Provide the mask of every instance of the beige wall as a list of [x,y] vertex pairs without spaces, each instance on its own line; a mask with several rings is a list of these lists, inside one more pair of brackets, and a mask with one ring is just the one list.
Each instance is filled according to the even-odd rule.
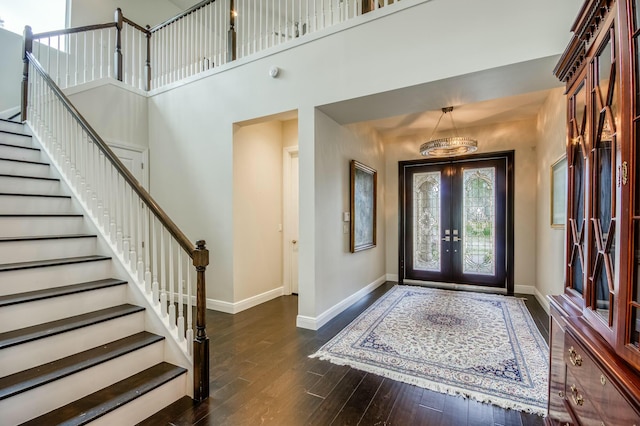
[[[535,184],[537,175],[536,162],[536,120],[508,122],[489,126],[460,129],[458,133],[477,139],[479,147],[477,153],[482,153],[515,150],[515,204],[514,233],[514,276],[516,291],[527,291],[532,293],[536,282],[536,266],[535,262],[536,250],[536,191]],[[385,183],[386,195],[385,200],[386,222],[386,268],[388,273],[397,276],[398,272],[398,161],[422,158],[418,152],[418,148],[430,136],[426,134],[386,141],[385,146],[386,176]]]
[[282,259],[282,233],[280,229],[282,222],[282,194],[283,126],[281,121],[270,121],[265,123],[243,126],[237,126],[234,134],[233,171],[233,227],[234,237],[233,244],[234,302],[238,302],[283,286]]
[[166,0],[70,0],[70,27],[89,25],[111,22],[114,20],[115,11],[118,7],[122,9],[124,15],[138,24],[154,26],[181,12],[181,9],[174,4]]
[[[376,133],[362,126],[341,126],[323,113],[316,110],[315,167],[316,245],[315,243],[316,264],[324,266],[316,270],[316,300],[321,302],[317,308],[321,324],[324,312],[368,285],[385,276],[385,248],[384,217],[385,195],[384,187],[385,177],[384,155],[382,142]],[[350,162],[352,158],[377,170],[378,174],[377,244],[375,248],[354,253],[350,252],[348,233],[344,233],[344,225],[342,213],[350,211]]]
[[[566,99],[563,93],[563,89],[555,89],[550,95],[538,114],[537,127],[538,136],[537,175],[537,211],[538,209],[536,228],[537,252],[536,260],[537,278],[536,287],[541,296],[562,293],[564,286],[564,266],[565,260],[564,229],[551,229],[550,224],[550,166],[566,152]],[[546,299],[539,297],[543,300],[544,306],[548,306]]]
[[282,128],[283,136],[282,140],[283,144],[283,147],[293,147],[298,145],[298,119],[292,119],[294,120],[289,120],[282,122]]
[[0,67],[0,113],[7,110],[20,106],[21,98],[21,86],[23,65],[22,60],[22,36],[0,28],[0,58],[2,58],[2,64]]

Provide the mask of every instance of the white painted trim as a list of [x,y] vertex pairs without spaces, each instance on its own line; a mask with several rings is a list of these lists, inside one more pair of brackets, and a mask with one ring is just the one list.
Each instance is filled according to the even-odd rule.
[[526,294],[534,295],[536,290],[534,286],[516,285],[514,287],[514,291],[515,293]]
[[547,298],[536,288],[534,288],[535,293],[534,293],[536,298],[548,315],[550,314],[550,304]]
[[5,119],[12,116],[21,111],[21,107],[20,106],[17,106],[10,108],[0,112],[0,118],[4,118]]
[[234,303],[212,299],[208,299],[206,304],[208,310],[209,309],[231,314],[235,314],[271,300],[283,295],[283,286],[271,290]]
[[297,327],[314,330],[317,330],[334,318],[360,299],[374,290],[387,281],[385,274],[363,288],[335,305],[316,317],[311,317],[299,315],[298,314],[296,323]]
[[80,93],[107,85],[111,85],[141,96],[146,98],[149,97],[148,92],[135,88],[125,83],[119,81],[111,77],[103,77],[92,81],[69,87],[62,89],[63,93],[68,96]]
[[282,247],[283,253],[283,294],[288,295],[292,293],[292,289],[290,272],[291,268],[291,254],[289,242],[291,239],[290,231],[291,209],[291,167],[292,157],[298,154],[298,146],[292,146],[283,148],[283,169],[282,167],[283,177],[282,181],[283,189],[283,211]]
[[391,274],[387,273],[386,276],[386,280],[389,281],[398,282],[399,278],[399,275],[397,274]]

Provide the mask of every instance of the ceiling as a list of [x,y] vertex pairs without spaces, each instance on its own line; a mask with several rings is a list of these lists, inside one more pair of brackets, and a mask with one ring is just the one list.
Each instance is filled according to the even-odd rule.
[[[442,113],[441,107],[454,106],[453,117],[457,128],[462,128],[487,125],[501,122],[531,119],[535,117],[552,89],[562,87],[562,83],[553,76],[552,71],[559,58],[552,56],[477,72],[376,94],[320,106],[319,109],[341,124],[364,123],[376,129],[382,136],[391,138],[417,134],[425,134],[430,135]],[[442,119],[438,129],[438,133],[452,128],[449,114]]]

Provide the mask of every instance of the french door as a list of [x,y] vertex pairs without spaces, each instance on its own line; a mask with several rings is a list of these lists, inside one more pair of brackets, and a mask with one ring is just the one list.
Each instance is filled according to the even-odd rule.
[[401,213],[400,252],[400,279],[406,279],[487,286],[507,289],[509,293],[513,292],[512,276],[512,244],[508,241],[512,233],[512,204],[509,195],[512,185],[512,164],[513,152],[490,155],[469,157],[457,160],[400,162]]

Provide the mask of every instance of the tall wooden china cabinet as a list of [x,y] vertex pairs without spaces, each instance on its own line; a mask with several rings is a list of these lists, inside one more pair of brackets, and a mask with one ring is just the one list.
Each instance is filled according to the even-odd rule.
[[566,83],[568,131],[567,146],[568,178],[565,291],[560,295],[550,297],[551,316],[550,345],[549,424],[574,425],[640,425],[640,147],[638,143],[640,132],[640,0],[586,0],[572,28],[573,37],[555,70],[556,76]]

